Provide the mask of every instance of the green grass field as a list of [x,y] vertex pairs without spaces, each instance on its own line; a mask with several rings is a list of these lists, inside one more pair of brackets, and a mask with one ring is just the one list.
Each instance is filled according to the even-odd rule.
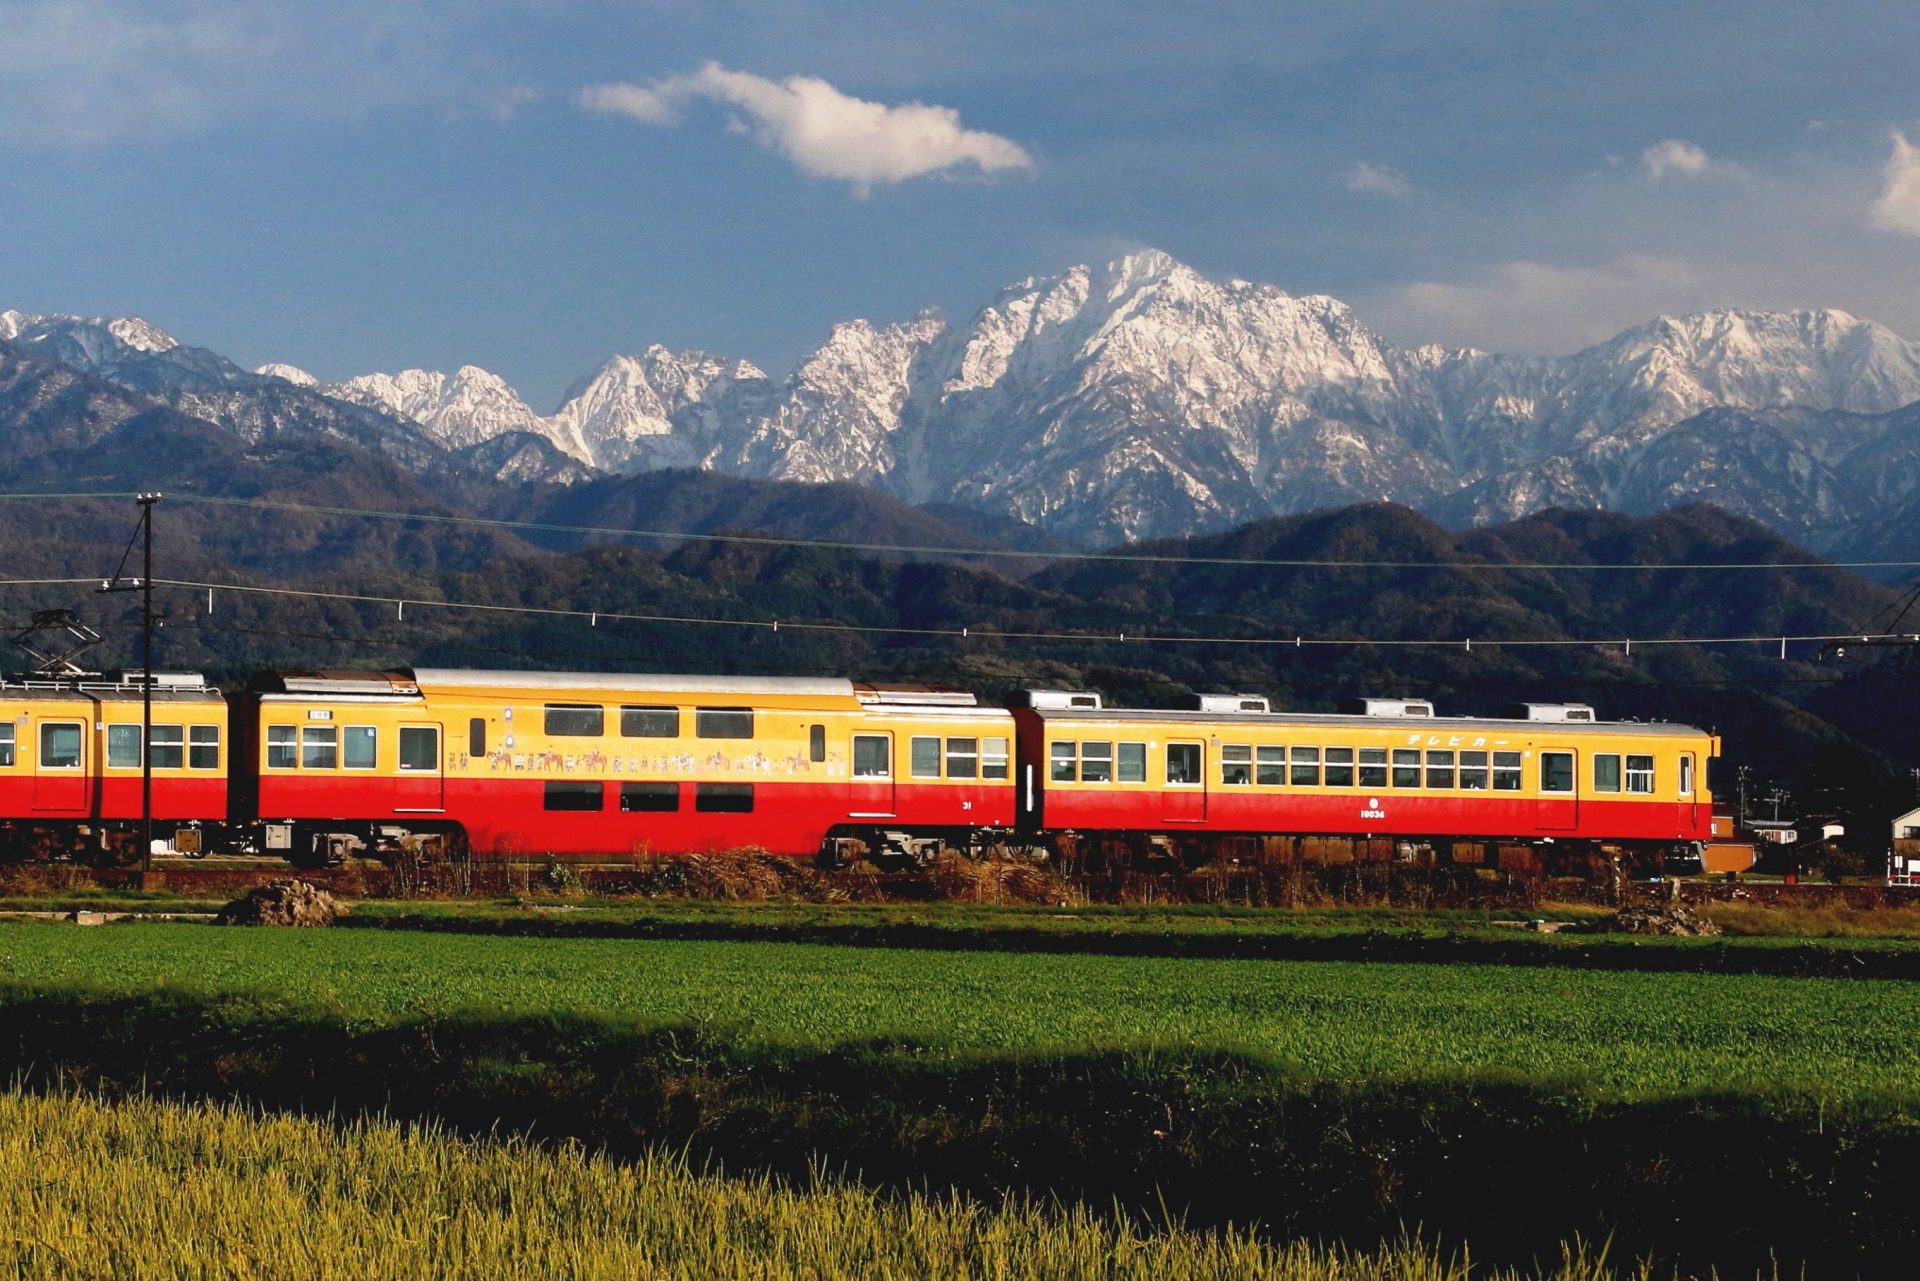
[[84,929],[0,923],[0,981],[22,988],[84,987],[126,993],[261,993],[280,1005],[372,1022],[431,1014],[579,1013],[637,1025],[698,1025],[739,1043],[814,1049],[887,1041],[924,1055],[1019,1054],[1141,1048],[1230,1050],[1331,1080],[1481,1075],[1637,1093],[1761,1087],[1800,1089],[1831,1097],[1912,1093],[1911,1047],[1920,1041],[1920,986],[1900,982],[1377,963],[1244,961],[977,952],[900,951],[794,944],[486,937],[382,931],[245,931],[179,924]]

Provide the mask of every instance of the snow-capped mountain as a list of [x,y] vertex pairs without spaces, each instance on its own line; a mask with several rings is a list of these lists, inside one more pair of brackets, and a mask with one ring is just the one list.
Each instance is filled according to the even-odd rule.
[[[1547,505],[1604,506],[1641,513],[1704,496],[1804,537],[1863,518],[1879,489],[1862,480],[1894,410],[1920,401],[1920,347],[1878,325],[1837,311],[1721,312],[1658,319],[1569,357],[1539,358],[1388,344],[1344,303],[1239,280],[1212,281],[1161,253],[1149,251],[1011,284],[960,327],[931,311],[894,325],[845,321],[786,377],[775,381],[746,361],[655,346],[611,360],[572,387],[552,415],[537,414],[507,382],[478,367],[365,375],[330,385],[289,364],[247,371],[135,319],[0,315],[0,340],[20,343],[243,432],[293,428],[288,415],[303,411],[414,466],[450,466],[510,480],[558,480],[686,466],[770,479],[859,482],[914,503],[959,503],[994,510],[1082,541],[1188,533],[1315,506],[1390,498],[1462,523],[1510,518]],[[261,399],[278,406],[262,427]]]
[[1157,251],[1011,284],[960,328],[931,312],[889,327],[849,320],[777,384],[746,362],[655,347],[613,360],[571,389],[556,414],[540,419],[500,380],[479,370],[366,376],[324,390],[412,418],[453,449],[520,431],[542,436],[583,465],[617,473],[687,465],[764,478],[862,482],[913,502],[968,502],[1084,539],[1177,534],[1319,505],[1386,498],[1476,521],[1516,516],[1550,502],[1591,506],[1677,501],[1704,486],[1728,498],[1730,472],[1712,459],[1720,443],[1766,475],[1775,467],[1796,497],[1768,491],[1742,510],[1805,509],[1807,525],[1837,514],[1834,498],[1805,493],[1804,443],[1778,446],[1715,436],[1712,419],[1661,446],[1676,427],[1710,410],[1886,412],[1920,399],[1920,348],[1882,327],[1837,311],[1723,312],[1658,320],[1566,358],[1532,358],[1387,344],[1340,301],[1242,281],[1212,281]]
[[656,343],[639,356],[617,356],[569,389],[560,408],[549,422],[548,435],[573,456],[605,470],[635,472],[666,467],[715,466],[710,447],[723,431],[722,423],[740,419],[771,390],[766,375],[748,361],[724,359],[699,352],[674,353]]
[[33,355],[94,376],[124,390],[215,425],[250,442],[301,436],[330,436],[382,454],[415,471],[430,468],[445,452],[410,418],[381,413],[319,393],[312,380],[250,372],[210,349],[184,344],[145,320],[133,317],[83,317],[68,315],[32,315],[10,310],[0,314],[0,339]]
[[542,421],[503,379],[475,366],[464,366],[451,375],[421,370],[365,374],[322,389],[330,395],[384,410],[418,423],[449,449],[458,449],[513,432],[541,433]]

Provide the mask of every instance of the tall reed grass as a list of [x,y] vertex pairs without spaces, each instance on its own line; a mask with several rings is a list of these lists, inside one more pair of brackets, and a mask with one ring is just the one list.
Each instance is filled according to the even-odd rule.
[[[1467,1281],[1471,1258],[1413,1241],[1375,1252],[1263,1243],[1247,1232],[1144,1231],[1125,1222],[1015,1199],[987,1207],[956,1196],[883,1196],[823,1175],[807,1187],[694,1173],[676,1157],[655,1154],[625,1165],[570,1149],[544,1150],[520,1140],[474,1141],[426,1128],[363,1120],[339,1126],[234,1107],[11,1093],[0,1095],[0,1272],[17,1277],[566,1278],[735,1277],[1276,1278],[1307,1281]],[[1604,1253],[1572,1248],[1538,1274],[1561,1281],[1597,1281],[1607,1275]],[[1475,1281],[1497,1281],[1517,1274],[1471,1267]]]

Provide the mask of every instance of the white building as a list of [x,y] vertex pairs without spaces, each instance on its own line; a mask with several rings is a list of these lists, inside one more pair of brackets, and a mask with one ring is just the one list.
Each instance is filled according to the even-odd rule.
[[1920,808],[1916,808],[1894,817],[1891,830],[1892,841],[1888,865],[1888,880],[1891,885],[1920,885]]

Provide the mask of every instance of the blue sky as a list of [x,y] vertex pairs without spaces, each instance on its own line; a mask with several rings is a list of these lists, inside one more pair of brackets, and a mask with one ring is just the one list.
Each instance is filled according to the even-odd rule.
[[906,4],[570,3],[565,0],[0,0],[0,307],[139,315],[248,364],[285,359],[333,379],[377,368],[479,364],[508,376],[541,411],[609,354],[659,342],[747,357],[781,374],[839,319],[901,320],[930,304],[962,318],[1008,281],[1152,245],[1205,272],[1342,297],[1389,338],[1540,352],[1567,351],[1658,313],[1718,306],[1840,306],[1920,338],[1920,153],[1920,7],[1910,3],[1215,4]]

